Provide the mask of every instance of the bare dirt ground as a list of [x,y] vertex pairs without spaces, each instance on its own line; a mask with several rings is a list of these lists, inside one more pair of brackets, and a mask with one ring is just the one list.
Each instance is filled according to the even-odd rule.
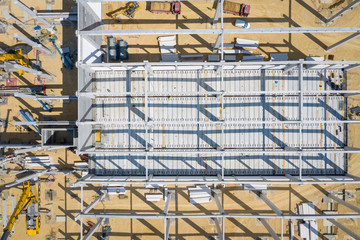
[[[55,176],[55,182],[46,181],[45,176],[41,184],[41,207],[51,212],[42,214],[42,222],[39,236],[28,236],[25,232],[25,216],[19,216],[12,239],[46,239],[48,235],[62,239],[79,239],[80,225],[72,219],[80,212],[80,188],[69,188],[70,184],[76,181],[80,174],[65,176],[61,174]],[[321,19],[328,18],[352,1],[315,0],[245,0],[240,2],[251,4],[251,13],[247,20],[253,28],[283,27],[298,26],[307,27],[326,26]],[[324,50],[349,34],[327,34],[273,34],[229,35],[225,37],[225,43],[233,43],[236,37],[260,40],[260,46],[254,53],[267,55],[274,52],[287,52],[290,59],[304,58],[309,55],[322,56],[334,55],[334,60],[359,60],[360,46],[360,38],[351,41],[329,52]],[[216,28],[209,23],[215,12],[212,1],[192,1],[182,3],[182,14],[178,16],[163,14],[154,14],[146,11],[147,5],[141,1],[141,10],[130,20],[123,16],[120,23],[109,19],[106,13],[120,7],[120,3],[103,4],[103,16],[110,24],[108,29],[161,28]],[[31,128],[17,127],[12,123],[21,117],[18,111],[23,108],[31,111],[36,119],[44,120],[47,116],[59,120],[77,120],[77,108],[75,100],[69,103],[53,102],[54,111],[50,113],[43,110],[38,102],[32,100],[8,98],[8,105],[1,105],[0,118],[9,120],[8,127],[1,132],[0,139],[2,143],[39,143],[40,137]],[[303,202],[313,202],[317,207],[317,214],[328,207],[322,201],[323,195],[319,190],[319,186],[274,186],[269,186],[268,197],[286,214],[296,212],[296,204]],[[165,202],[154,203],[146,202],[143,195],[150,190],[137,186],[131,186],[128,190],[126,199],[118,199],[112,195],[109,201],[100,202],[93,212],[118,213],[139,213],[162,212],[165,206]],[[46,81],[46,94],[65,95],[73,95],[77,88],[76,79],[76,70],[64,69],[59,55],[49,42],[46,46],[54,53],[40,56],[43,69],[54,76],[53,81]],[[111,219],[112,234],[110,239],[163,239],[163,220],[145,220]],[[227,186],[221,195],[226,213],[272,214],[271,209],[251,193],[241,190],[239,186]],[[170,226],[170,236],[176,236],[176,239],[205,239],[211,235],[216,235],[217,229],[208,219],[178,219]],[[130,45],[130,61],[160,61],[157,36],[149,36],[122,36]],[[226,239],[254,239],[261,236],[270,236],[265,228],[255,219],[227,219],[225,223]],[[181,35],[177,37],[177,51],[181,54],[212,54],[211,43],[215,43],[216,35],[194,35],[189,36]],[[176,203],[171,203],[169,212],[187,214],[218,213],[215,202],[199,205],[189,204],[184,186],[167,186],[177,191]],[[60,164],[66,169],[80,159],[70,151],[59,150],[51,153],[33,152],[38,155],[50,155],[52,162]],[[70,46],[72,51],[76,48],[76,38],[72,26],[58,26],[58,45]],[[359,6],[333,23],[328,27],[359,27],[358,16],[360,12]],[[28,24],[25,30],[30,36],[35,25],[33,20],[25,20],[23,12],[8,0],[2,1],[1,10],[6,8],[14,15]],[[349,146],[358,146],[360,128],[354,124],[348,128]],[[349,173],[360,177],[359,154],[351,154],[349,162]],[[360,89],[358,78],[360,74],[360,69],[348,72],[348,89]],[[12,35],[20,30],[10,27],[8,33],[0,35],[0,41],[7,46],[17,44]],[[84,189],[84,205],[87,206],[95,198],[97,187],[89,186]],[[320,187],[328,191],[357,190],[357,185],[329,185]],[[52,10],[71,11],[74,1],[55,1]],[[345,219],[338,221],[360,235],[359,220]],[[46,10],[46,1],[25,0],[24,3],[38,10]],[[23,86],[33,85],[35,75],[25,74],[22,78],[18,78],[18,85]],[[224,14],[224,28],[232,28],[237,17],[230,14]],[[45,201],[45,192],[51,188],[58,193],[54,201]],[[66,215],[67,223],[51,223],[55,215]],[[278,234],[281,226],[280,220],[268,220],[270,224]],[[351,108],[360,104],[360,97],[351,97],[348,104]],[[21,188],[11,188],[8,193],[18,199],[21,193]],[[15,176],[1,176],[1,185],[13,181]],[[350,209],[337,205],[338,213],[351,213]],[[360,207],[360,195],[356,192],[356,200],[348,202]],[[337,230],[338,239],[349,239],[343,231]],[[289,228],[288,222],[284,222],[285,239],[288,239]],[[11,213],[11,199],[7,199],[7,213]],[[319,220],[319,232],[324,233],[326,228]],[[28,55],[31,59],[35,58],[34,50]],[[95,223],[97,219],[88,219]],[[0,16],[3,20],[2,10]]]

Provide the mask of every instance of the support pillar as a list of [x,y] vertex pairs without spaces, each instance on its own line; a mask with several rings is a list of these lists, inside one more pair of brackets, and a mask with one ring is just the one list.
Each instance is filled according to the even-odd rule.
[[42,18],[37,16],[37,12],[36,10],[32,10],[25,5],[21,2],[18,0],[13,0],[13,3],[19,7],[25,12],[30,15],[36,20],[40,21],[42,24],[48,28],[50,28],[52,26],[49,22]]
[[253,191],[253,193],[254,193],[266,203],[277,215],[283,215],[283,212],[270,201],[261,191]]
[[213,52],[216,52],[219,48],[220,47],[222,38],[222,34],[219,34],[213,48]]
[[333,219],[327,219],[327,220],[340,229],[350,236],[356,240],[360,240],[360,236],[356,234],[349,229],[345,227],[341,224]]
[[341,17],[346,13],[351,10],[355,7],[360,4],[360,0],[355,0],[346,7],[344,8],[340,11],[330,18],[326,20],[326,23],[331,23],[335,21],[337,19]]
[[221,9],[221,5],[223,1],[224,0],[218,0],[217,3],[215,15],[213,19],[212,24],[215,25],[219,22],[218,21],[220,15]]
[[354,39],[360,36],[360,33],[358,32],[355,33],[345,38],[330,46],[325,50],[328,51],[329,51],[334,49]]
[[213,220],[216,226],[218,234],[218,239],[220,240],[224,240],[223,238],[223,234],[222,230],[220,226],[219,219],[217,218],[213,218]]
[[106,195],[106,190],[101,190],[101,192],[100,196],[96,199],[90,204],[86,207],[84,211],[77,215],[74,219],[76,222],[81,216],[81,214],[86,214],[94,208],[98,203],[99,202],[104,199],[104,198]]
[[280,238],[278,236],[268,223],[265,219],[260,218],[259,220],[268,231],[273,238],[275,240],[280,240]]
[[91,238],[92,236],[97,230],[100,226],[104,222],[105,218],[100,218],[98,221],[90,230],[85,236],[83,239],[83,240],[87,240]]
[[357,207],[337,197],[330,193],[327,193],[326,196],[337,202],[354,211],[360,214],[360,208]]

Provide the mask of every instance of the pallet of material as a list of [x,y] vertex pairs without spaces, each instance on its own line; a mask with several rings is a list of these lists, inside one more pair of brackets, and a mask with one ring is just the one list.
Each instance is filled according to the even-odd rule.
[[225,61],[236,61],[236,55],[225,55],[224,58]]
[[151,201],[151,202],[155,201],[159,201],[163,198],[163,194],[161,193],[147,193],[145,194],[146,200],[147,201]]
[[194,188],[188,188],[188,190],[189,200],[191,204],[196,204],[210,202],[211,198],[211,189],[206,186],[197,186]]
[[235,47],[239,47],[246,48],[255,49],[259,47],[259,41],[251,40],[247,39],[243,39],[237,38],[236,39],[235,43],[236,41]]
[[273,61],[287,61],[288,59],[288,54],[286,53],[271,53],[270,56],[270,60]]
[[126,194],[126,190],[125,187],[108,187],[107,190],[108,195],[122,195]]
[[[234,48],[234,44],[223,44],[223,47],[226,48]],[[211,47],[214,48],[215,44],[214,45],[212,42]],[[220,46],[221,48],[221,45]]]
[[161,54],[162,61],[166,62],[170,62],[179,61],[179,59],[178,54],[174,53],[170,54]]
[[220,55],[208,55],[208,61],[211,62],[219,62],[220,60]]
[[264,61],[265,56],[263,55],[254,55],[250,56],[243,56],[242,61]]
[[[224,54],[241,54],[242,52],[242,50],[238,49],[225,49],[223,50]],[[221,50],[217,51],[220,53],[223,51]]]
[[267,190],[267,185],[265,184],[244,184],[244,190],[256,191],[260,191]]

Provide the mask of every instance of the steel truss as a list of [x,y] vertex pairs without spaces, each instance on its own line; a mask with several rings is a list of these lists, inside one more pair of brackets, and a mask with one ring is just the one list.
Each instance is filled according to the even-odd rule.
[[[143,150],[133,151],[117,149],[97,149],[93,147],[86,149],[78,149],[77,153],[81,154],[134,155],[140,155],[145,156],[146,176],[97,176],[90,173],[76,181],[71,187],[81,186],[81,212],[74,220],[80,220],[81,231],[80,235],[83,240],[83,218],[99,218],[98,222],[91,230],[91,235],[106,218],[149,219],[164,219],[164,239],[169,240],[170,219],[191,218],[213,218],[217,228],[219,239],[225,239],[225,218],[255,218],[261,221],[273,238],[279,239],[278,235],[263,219],[280,219],[282,226],[280,235],[283,239],[283,221],[294,219],[329,219],[360,218],[359,214],[303,215],[286,215],[260,192],[255,192],[274,211],[274,215],[245,215],[227,213],[222,204],[215,200],[219,210],[218,214],[200,215],[177,215],[169,214],[170,199],[168,194],[163,214],[94,214],[90,213],[97,203],[103,199],[104,192],[85,209],[83,205],[83,186],[89,184],[105,186],[147,185],[151,184],[168,185],[221,184],[247,184],[270,185],[275,184],[284,185],[295,184],[299,185],[318,184],[360,184],[360,178],[350,175],[302,176],[302,161],[300,161],[300,169],[298,177],[290,175],[280,176],[224,176],[224,164],[225,156],[232,154],[290,154],[300,157],[315,153],[332,154],[342,153],[344,154],[359,153],[360,149],[348,147],[333,149],[324,148],[320,149],[307,149],[302,147],[302,127],[307,124],[314,123],[359,123],[360,121],[343,119],[324,121],[312,121],[304,120],[302,112],[304,95],[341,95],[345,97],[360,94],[358,90],[345,90],[305,91],[303,87],[303,77],[302,70],[306,68],[313,69],[338,69],[342,67],[345,71],[360,67],[360,61],[306,61],[302,60],[294,61],[258,62],[223,62],[224,54],[221,50],[221,62],[169,62],[99,63],[84,63],[80,53],[78,62],[79,74],[79,90],[77,94],[79,101],[79,108],[82,101],[90,101],[94,98],[107,97],[140,97],[144,99],[144,118],[142,122],[104,122],[83,120],[79,113],[79,121],[75,123],[81,128],[93,125],[140,125],[145,127],[145,146]],[[262,150],[250,150],[246,149],[228,150],[223,148],[224,140],[224,126],[235,123],[246,124],[244,121],[230,122],[226,120],[210,122],[159,122],[149,121],[149,98],[156,96],[204,96],[210,94],[216,96],[222,108],[227,96],[281,95],[286,94],[299,96],[299,119],[295,121],[258,121],[254,124],[278,123],[285,124],[297,124],[299,128],[299,148],[293,148]],[[200,151],[183,150],[175,151],[156,149],[150,148],[149,133],[150,127],[155,124],[212,124],[221,126],[221,135],[219,143],[220,149]],[[221,29],[145,29],[123,30],[103,30],[99,27],[84,30],[80,23],[77,33],[79,37],[79,52],[82,52],[82,39],[96,36],[113,35],[211,34],[218,34],[217,46],[223,48],[225,34],[280,33],[333,33],[346,32],[360,34],[360,28],[339,28],[305,27],[280,28],[236,29],[224,29],[223,22],[223,0],[219,0],[221,23]],[[279,69],[287,72],[295,69],[299,71],[298,77],[299,89],[294,91],[224,92],[224,70],[245,70],[247,69]],[[148,164],[148,158],[152,155],[196,155],[207,154],[221,157],[222,174],[215,176],[157,176],[149,175]],[[216,92],[150,92],[148,86],[154,71],[165,71],[196,70],[200,71],[211,70],[216,70],[220,80],[220,90]],[[80,88],[81,84],[85,85],[91,81],[91,73],[98,71],[144,71],[144,79],[145,87],[144,92],[88,92]],[[88,3],[93,2],[111,2],[107,0],[79,0],[79,4],[83,6],[93,17],[95,22],[100,22]],[[330,47],[335,47],[352,39],[349,38]],[[217,22],[219,15],[217,10],[213,23]],[[127,2],[127,0],[112,0],[120,2]],[[251,125],[255,121],[248,121]],[[85,240],[92,236],[85,236]],[[213,198],[217,197],[213,194]]]

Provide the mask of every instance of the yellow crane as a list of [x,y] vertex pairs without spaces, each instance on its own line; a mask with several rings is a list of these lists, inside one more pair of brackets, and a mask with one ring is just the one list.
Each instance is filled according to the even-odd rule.
[[[14,53],[8,53],[0,54],[0,62],[14,61],[15,62],[18,64],[22,65],[22,66],[30,68],[30,64],[29,61],[28,56],[24,57],[23,53],[21,48],[19,48],[14,50]],[[24,74],[24,71],[20,69],[18,69],[18,72],[20,76]],[[0,69],[0,72],[4,72],[5,71]]]
[[39,233],[40,221],[39,207],[40,199],[40,190],[38,184],[34,183],[33,184],[30,180],[23,182],[23,188],[24,186],[23,192],[5,228],[4,227],[4,232],[0,240],[5,240],[9,239],[12,229],[22,210],[26,209],[27,235],[35,235]]

